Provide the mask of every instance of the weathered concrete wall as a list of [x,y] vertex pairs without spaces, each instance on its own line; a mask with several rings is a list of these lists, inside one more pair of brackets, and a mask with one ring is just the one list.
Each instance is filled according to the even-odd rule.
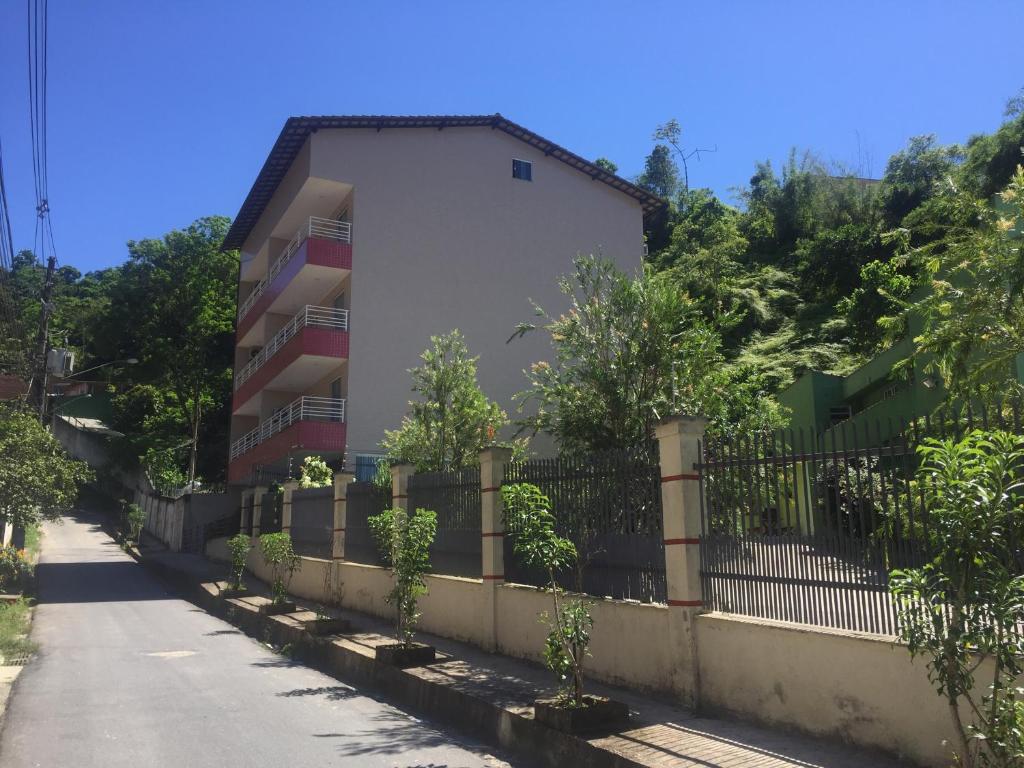
[[703,709],[840,739],[847,742],[900,754],[922,765],[949,766],[950,756],[942,741],[953,737],[950,715],[943,701],[928,681],[924,660],[911,661],[906,646],[883,638],[721,614],[705,614],[697,618],[698,654]]

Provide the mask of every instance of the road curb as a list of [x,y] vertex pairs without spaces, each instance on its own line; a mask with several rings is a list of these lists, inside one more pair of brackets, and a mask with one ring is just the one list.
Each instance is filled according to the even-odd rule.
[[139,561],[197,606],[237,627],[253,638],[280,646],[288,646],[293,657],[344,682],[378,694],[388,701],[405,706],[488,744],[551,768],[563,768],[570,765],[585,765],[589,768],[646,768],[643,764],[594,745],[582,738],[554,730],[535,721],[531,715],[506,708],[449,684],[442,684],[426,678],[430,668],[399,669],[376,662],[371,649],[342,637],[333,639],[314,638],[287,616],[261,616],[255,607],[246,603],[247,598],[223,599],[216,595],[214,584],[198,582],[185,573],[157,560],[147,559],[144,553]]

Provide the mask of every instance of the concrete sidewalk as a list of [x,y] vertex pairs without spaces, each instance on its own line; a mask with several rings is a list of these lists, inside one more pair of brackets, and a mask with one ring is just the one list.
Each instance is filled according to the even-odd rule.
[[[800,735],[787,734],[736,721],[699,717],[678,707],[619,688],[590,683],[587,692],[609,696],[627,702],[631,713],[630,727],[617,733],[586,741],[591,747],[618,758],[610,763],[632,766],[729,768],[891,768],[905,764],[891,758]],[[482,651],[474,646],[421,632],[419,639],[435,646],[443,656],[436,664],[404,672],[422,681],[502,709],[513,716],[532,719],[532,700],[553,693],[549,672],[530,663]],[[227,567],[197,555],[176,554],[153,548],[145,548],[142,560],[185,577],[194,584],[224,579]],[[351,620],[354,629],[336,643],[372,656],[374,647],[394,641],[390,625],[375,617],[343,610],[331,610],[331,614]],[[249,576],[247,582],[254,595],[268,595],[266,585]],[[440,718],[435,711],[424,713]],[[233,601],[243,608],[245,601]],[[290,623],[286,617],[277,621]]]

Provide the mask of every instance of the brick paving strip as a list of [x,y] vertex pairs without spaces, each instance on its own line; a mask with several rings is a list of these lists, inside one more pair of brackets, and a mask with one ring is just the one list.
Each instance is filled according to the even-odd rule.
[[[586,739],[564,735],[532,721],[532,700],[553,693],[548,672],[530,663],[486,652],[467,644],[419,632],[418,639],[436,646],[440,658],[431,666],[399,670],[375,663],[375,646],[395,642],[389,624],[377,618],[347,610],[329,609],[329,614],[351,620],[353,631],[306,645],[299,616],[259,617],[257,605],[270,594],[266,584],[246,575],[252,597],[224,600],[216,596],[216,581],[223,578],[226,568],[199,555],[179,554],[145,547],[141,560],[184,591],[193,601],[233,623],[255,637],[296,645],[305,660],[350,684],[371,689],[490,742],[552,766],[585,765],[589,768],[684,768],[892,768],[907,765],[888,757],[805,736],[780,732],[737,721],[703,717],[628,690],[594,683],[588,684],[588,692],[612,697],[627,703],[631,712],[629,728],[613,734]],[[301,608],[310,602],[297,600]]]

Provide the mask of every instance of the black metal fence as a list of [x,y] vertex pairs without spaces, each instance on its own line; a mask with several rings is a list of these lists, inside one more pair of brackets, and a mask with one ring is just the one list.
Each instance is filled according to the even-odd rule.
[[[574,541],[580,556],[578,569],[557,575],[562,586],[592,595],[649,602],[665,602],[667,598],[659,465],[645,453],[614,451],[576,459],[541,459],[509,464],[505,472],[505,484],[533,483],[550,499],[558,533]],[[525,569],[514,554],[515,529],[508,527],[504,541],[505,581],[540,586],[546,584],[545,575]]]
[[467,468],[453,471],[417,474],[409,477],[408,488],[409,509],[413,511],[420,508],[434,511],[437,515],[437,533],[430,550],[431,569],[433,573],[477,578],[481,576],[482,547],[481,542],[481,526],[480,469]]
[[329,486],[323,488],[299,489],[292,491],[291,502],[291,523],[290,532],[294,550],[299,555],[321,558],[331,558],[333,545],[333,487]]
[[281,532],[283,515],[283,491],[268,491],[262,496],[260,514],[260,534]]
[[240,510],[237,509],[231,513],[222,517],[204,524],[189,527],[183,531],[181,548],[183,552],[198,553],[204,553],[206,542],[212,539],[233,536],[240,532]]
[[818,435],[795,430],[706,442],[698,468],[702,486],[701,571],[704,603],[709,609],[786,621],[887,635],[897,632],[896,609],[889,595],[889,571],[919,565],[928,559],[929,516],[915,475],[918,465],[917,448],[925,437],[956,437],[973,428],[997,427],[1021,433],[1019,402],[1004,407],[945,411],[905,424],[865,419],[843,422]]
[[367,524],[367,518],[380,513],[391,505],[391,489],[383,488],[371,482],[352,482],[346,487],[345,559],[354,562],[373,565],[384,565],[378,546]]

